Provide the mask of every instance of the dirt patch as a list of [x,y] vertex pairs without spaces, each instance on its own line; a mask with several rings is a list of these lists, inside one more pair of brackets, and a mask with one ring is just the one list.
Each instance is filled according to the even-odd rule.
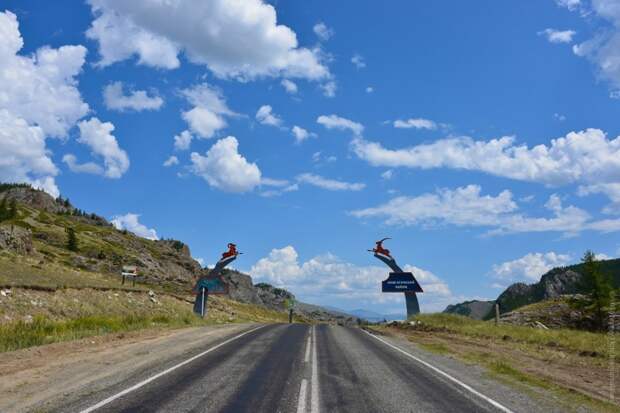
[[203,347],[223,337],[237,333],[250,327],[246,324],[235,324],[184,329],[180,330],[145,330],[128,333],[99,336],[71,342],[51,344],[12,352],[0,353],[0,412],[31,411],[35,409],[51,410],[60,403],[64,403],[78,398],[82,395],[108,387],[127,378],[135,371],[151,366],[160,365],[166,361],[199,347]]

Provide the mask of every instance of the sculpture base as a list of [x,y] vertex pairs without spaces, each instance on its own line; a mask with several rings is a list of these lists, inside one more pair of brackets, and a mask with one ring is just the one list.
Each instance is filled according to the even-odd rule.
[[420,313],[420,309],[416,293],[414,292],[405,292],[404,294],[405,296],[407,312],[407,318],[409,318],[416,315]]

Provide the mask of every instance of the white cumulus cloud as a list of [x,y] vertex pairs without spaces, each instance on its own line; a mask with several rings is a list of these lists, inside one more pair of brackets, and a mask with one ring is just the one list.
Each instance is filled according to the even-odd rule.
[[157,110],[161,108],[164,102],[162,98],[156,95],[150,97],[145,90],[133,90],[127,95],[124,94],[123,89],[123,83],[119,81],[110,84],[104,87],[103,95],[105,104],[108,109],[120,111],[132,110],[134,111],[153,110]]
[[173,155],[174,156],[170,156],[163,164],[164,167],[169,167],[175,165],[176,165],[180,162],[179,161],[177,157]]
[[187,130],[183,130],[180,134],[174,136],[174,147],[175,149],[180,151],[189,149],[191,142],[193,138],[192,134]]
[[305,129],[296,125],[291,129],[291,131],[297,143],[300,143],[307,139],[311,137],[316,137],[316,134],[309,132]]
[[492,275],[496,278],[513,282],[516,281],[526,281],[530,282],[539,280],[541,276],[553,268],[567,265],[571,260],[571,256],[552,252],[546,253],[529,253],[520,258],[494,265],[492,271]]
[[318,52],[299,46],[296,34],[288,27],[277,23],[276,9],[260,0],[180,0],[172,1],[132,0],[89,0],[95,18],[87,32],[88,37],[98,42],[101,67],[137,56],[139,64],[172,70],[180,66],[179,55],[182,51],[191,63],[206,65],[215,75],[225,78],[251,79],[261,76],[281,76],[320,79],[329,75],[328,69],[322,62]]
[[351,61],[355,67],[359,69],[367,67],[364,59],[361,55],[357,54],[355,54],[351,59]]
[[[188,124],[191,131],[200,137],[208,139],[214,137],[215,133],[228,126],[224,116],[237,116],[237,114],[229,109],[222,94],[218,89],[214,88],[205,82],[194,86],[194,87],[182,90],[181,93],[194,108],[182,113],[182,117]],[[180,136],[186,140],[188,136]]]
[[128,169],[130,164],[129,159],[125,151],[120,148],[116,139],[112,134],[115,128],[113,124],[109,122],[102,122],[97,118],[94,117],[86,121],[80,121],[78,124],[80,135],[77,141],[88,146],[94,155],[102,157],[104,164],[103,173],[106,177],[113,178],[120,178]]
[[[608,82],[610,86],[610,97],[618,96],[620,92],[620,8],[617,0],[592,0],[591,5],[592,12],[601,19],[609,23],[609,27],[598,31],[596,35],[590,39],[573,46],[573,51],[575,55],[586,58],[593,63],[596,68],[598,77]],[[568,7],[572,10],[576,9],[580,3],[575,1],[573,7]]]
[[313,30],[314,32],[321,41],[326,41],[330,39],[333,35],[334,33],[335,32],[324,23],[323,22],[319,22],[313,26]]
[[352,183],[330,179],[317,175],[308,173],[304,173],[297,176],[297,182],[303,183],[315,186],[324,189],[332,191],[359,191],[365,188],[366,185],[362,183]]
[[331,115],[322,115],[317,118],[317,123],[322,125],[328,129],[349,130],[355,135],[361,135],[365,127],[361,124],[353,121],[333,114]]
[[407,128],[424,129],[433,130],[437,128],[437,124],[431,120],[420,118],[412,118],[405,120],[398,120],[394,121],[393,126],[396,128]]
[[281,84],[287,93],[292,94],[296,94],[298,91],[298,87],[296,83],[288,79],[282,79]]
[[404,167],[425,169],[436,168],[451,168],[485,172],[497,176],[552,185],[575,183],[585,183],[620,182],[620,137],[608,139],[605,133],[598,129],[588,129],[583,131],[569,133],[564,137],[551,140],[549,145],[542,144],[531,147],[515,144],[515,138],[508,136],[488,141],[476,141],[468,137],[459,137],[443,139],[427,144],[422,144],[402,149],[387,149],[377,142],[370,142],[359,138],[352,141],[352,149],[361,158],[375,166],[390,167]]
[[283,122],[281,118],[273,112],[271,105],[262,105],[258,110],[255,116],[256,120],[260,123],[264,125],[279,127],[281,126]]
[[192,172],[206,180],[210,186],[221,190],[227,192],[239,193],[251,191],[261,183],[261,172],[256,164],[248,162],[238,151],[238,142],[235,137],[230,136],[219,140],[214,144],[204,156],[194,152],[191,155],[192,166],[191,167]]
[[548,28],[538,33],[540,35],[545,36],[550,43],[571,43],[576,32],[572,30],[559,30]]
[[58,170],[51,159],[51,153],[46,146],[46,138],[51,137],[65,138],[75,122],[88,113],[89,107],[82,99],[77,86],[77,76],[81,71],[85,62],[86,48],[80,45],[72,45],[62,46],[56,49],[46,46],[40,48],[30,55],[19,54],[24,45],[16,15],[8,11],[0,13],[0,180],[12,182],[26,182],[55,196],[60,195],[55,180]]
[[335,81],[331,80],[320,86],[323,92],[324,96],[331,98],[335,96],[336,94],[337,87],[337,83]]
[[[377,305],[390,305],[398,311],[404,311],[404,304],[402,294],[384,294],[380,292],[381,281],[387,278],[388,270],[381,266],[360,266],[345,261],[330,253],[319,255],[300,263],[298,252],[293,246],[289,245],[282,248],[273,248],[267,256],[258,260],[251,268],[251,274],[255,280],[270,283],[278,287],[291,291],[304,300],[326,305],[340,305],[350,308],[357,308],[361,303]],[[423,311],[441,311],[445,306],[447,301],[453,299],[451,290],[447,284],[432,272],[408,264],[403,266],[405,271],[411,271],[420,283],[425,292],[419,296]]]
[[602,232],[620,232],[620,220],[594,220],[588,212],[574,206],[564,206],[557,195],[550,196],[544,207],[550,212],[550,216],[534,217],[522,214],[510,191],[505,190],[496,195],[482,195],[481,187],[475,184],[454,189],[440,189],[433,193],[427,193],[417,196],[398,196],[379,206],[352,211],[351,215],[360,218],[382,217],[388,225],[420,226],[425,228],[449,225],[464,227],[481,227],[489,230],[488,234],[540,232],[559,232],[567,234],[574,234],[587,230]]
[[101,166],[93,162],[87,162],[81,164],[77,162],[77,158],[72,154],[67,154],[63,156],[62,160],[68,167],[72,172],[77,173],[88,173],[98,175],[103,175],[104,171]]
[[140,215],[133,213],[126,213],[128,214],[114,216],[111,221],[115,228],[119,230],[126,230],[131,232],[138,236],[151,240],[157,240],[158,238],[157,234],[155,229],[151,229],[140,223],[139,220]]

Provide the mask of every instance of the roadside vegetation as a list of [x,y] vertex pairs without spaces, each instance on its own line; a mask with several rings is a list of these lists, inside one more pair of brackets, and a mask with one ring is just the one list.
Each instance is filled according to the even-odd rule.
[[126,332],[145,329],[166,329],[229,323],[262,322],[288,322],[287,314],[266,309],[262,307],[238,302],[222,297],[209,297],[207,315],[204,320],[192,312],[192,296],[180,296],[146,290],[76,288],[41,290],[26,288],[3,289],[0,298],[0,352],[11,351],[34,346],[78,339],[105,334]]
[[[609,347],[608,342],[609,338],[607,334],[569,329],[541,329],[524,326],[518,326],[501,323],[497,325],[493,322],[476,320],[464,316],[440,313],[433,314],[419,314],[414,320],[420,322],[422,326],[430,331],[436,330],[456,333],[460,335],[476,338],[498,339],[504,341],[518,342],[538,346],[545,346],[559,348],[578,353],[586,352],[590,354],[594,352],[601,357],[609,357]],[[620,360],[620,354],[614,354],[615,359]]]

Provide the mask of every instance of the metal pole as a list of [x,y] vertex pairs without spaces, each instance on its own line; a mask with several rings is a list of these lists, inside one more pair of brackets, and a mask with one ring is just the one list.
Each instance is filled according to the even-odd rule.
[[201,317],[204,318],[205,312],[205,288],[203,288],[205,287],[201,288],[202,296],[202,302],[201,313]]

